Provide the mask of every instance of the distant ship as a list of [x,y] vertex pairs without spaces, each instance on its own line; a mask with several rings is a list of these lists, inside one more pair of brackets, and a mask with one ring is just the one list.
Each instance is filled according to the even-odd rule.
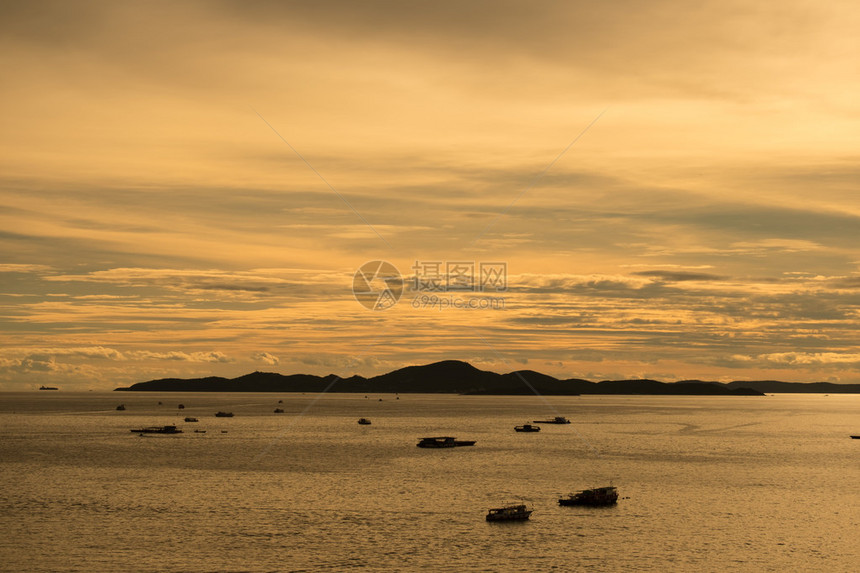
[[118,411],[122,411],[126,410],[126,408],[124,404],[121,404],[116,407],[117,412]]
[[58,390],[58,388],[56,387],[54,387],[40,386],[39,390]]
[[486,521],[520,521],[529,519],[532,512],[532,510],[527,509],[525,505],[520,504],[491,509],[486,516]]
[[515,432],[538,432],[542,429],[538,426],[535,426],[531,424],[524,424],[520,426],[515,426]]
[[477,441],[473,441],[457,440],[453,437],[424,437],[426,438],[421,438],[416,447],[429,448],[443,448],[467,446],[473,446]]
[[550,420],[538,420],[532,422],[535,424],[568,424],[572,423],[566,418],[561,416],[557,416]]
[[200,421],[195,417],[187,417],[183,420],[186,422],[190,423]]
[[596,488],[583,490],[576,493],[572,493],[566,498],[562,498],[558,500],[559,505],[566,506],[603,506],[617,504],[618,494],[614,486],[607,486]]
[[284,413],[284,409],[280,408],[275,408],[273,412],[277,414],[278,413]]
[[232,417],[235,415],[231,412],[228,412],[220,411],[215,414],[215,417]]
[[146,434],[175,434],[182,433],[182,430],[178,429],[175,425],[166,425],[164,426],[145,427],[143,428],[129,430],[133,433]]
[[371,425],[372,423],[369,419],[365,418],[360,418],[357,423],[360,425]]

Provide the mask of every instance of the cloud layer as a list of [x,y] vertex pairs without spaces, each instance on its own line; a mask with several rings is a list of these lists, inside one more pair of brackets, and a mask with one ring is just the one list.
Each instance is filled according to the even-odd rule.
[[[98,389],[159,376],[243,373],[253,369],[370,374],[411,363],[457,357],[501,371],[526,361],[561,377],[761,378],[858,381],[857,330],[860,295],[860,223],[856,60],[860,11],[850,2],[767,4],[740,2],[549,2],[395,3],[226,1],[122,4],[97,1],[6,4],[0,26],[2,128],[0,132],[0,389],[27,389],[45,381]],[[384,314],[365,310],[350,293],[353,272],[369,260],[389,260],[407,277],[416,261],[507,262],[508,284],[503,310],[428,309],[414,306],[414,291]]]

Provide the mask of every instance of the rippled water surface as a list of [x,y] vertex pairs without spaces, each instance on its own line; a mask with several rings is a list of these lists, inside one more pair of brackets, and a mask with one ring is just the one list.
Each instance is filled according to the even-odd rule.
[[[782,395],[763,397],[650,397],[636,396],[522,397],[254,394],[99,393],[32,392],[0,394],[0,570],[7,571],[501,571],[856,571],[860,550],[856,539],[860,518],[860,441],[848,437],[860,433],[860,395]],[[612,508],[559,507],[559,495],[612,481],[623,498]],[[522,501],[535,508],[530,522],[486,523],[487,508]],[[415,448],[418,437],[438,435],[478,440],[474,447],[434,450]],[[571,425],[545,425],[539,434],[514,433],[512,426],[554,415],[569,416]],[[183,428],[182,435],[139,437],[130,428],[173,423]],[[214,418],[217,409],[235,412],[234,418]],[[360,416],[372,418],[371,427],[355,423]],[[184,423],[184,416],[199,417],[199,423]]]

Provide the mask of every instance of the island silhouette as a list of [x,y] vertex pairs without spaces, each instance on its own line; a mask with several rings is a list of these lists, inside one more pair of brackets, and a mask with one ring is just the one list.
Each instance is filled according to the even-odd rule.
[[116,388],[116,391],[249,392],[320,392],[324,391],[344,393],[446,393],[476,395],[571,395],[594,394],[752,396],[761,396],[765,393],[860,393],[860,384],[796,383],[773,381],[735,381],[726,383],[695,380],[664,382],[648,379],[608,380],[594,382],[583,379],[561,379],[531,370],[521,370],[503,374],[478,369],[467,362],[447,360],[426,365],[410,366],[369,378],[356,375],[344,377],[333,374],[322,376],[303,374],[286,375],[269,372],[254,372],[236,378],[212,377],[188,379],[168,378],[136,383],[129,387]]

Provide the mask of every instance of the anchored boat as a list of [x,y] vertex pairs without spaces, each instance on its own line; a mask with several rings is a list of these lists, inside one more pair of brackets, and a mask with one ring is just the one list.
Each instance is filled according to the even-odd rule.
[[550,420],[541,420],[533,421],[534,424],[568,424],[572,423],[566,418],[561,416],[557,416]]
[[175,434],[182,433],[182,430],[178,429],[175,425],[166,425],[164,426],[160,426],[146,427],[138,429],[133,429],[129,430],[133,433],[146,434]]
[[527,509],[525,505],[520,504],[518,505],[514,505],[490,509],[486,517],[486,521],[520,521],[529,519],[532,512],[532,510]]
[[538,432],[542,429],[538,426],[535,426],[531,424],[524,424],[520,426],[515,426],[515,432]]
[[418,447],[427,448],[445,448],[452,447],[473,446],[477,441],[457,440],[453,437],[424,437],[426,438],[421,438],[417,445]]
[[558,500],[559,505],[566,506],[603,506],[617,504],[618,494],[614,486],[607,486],[596,488],[583,490],[579,492],[569,494],[568,498],[562,498]]

